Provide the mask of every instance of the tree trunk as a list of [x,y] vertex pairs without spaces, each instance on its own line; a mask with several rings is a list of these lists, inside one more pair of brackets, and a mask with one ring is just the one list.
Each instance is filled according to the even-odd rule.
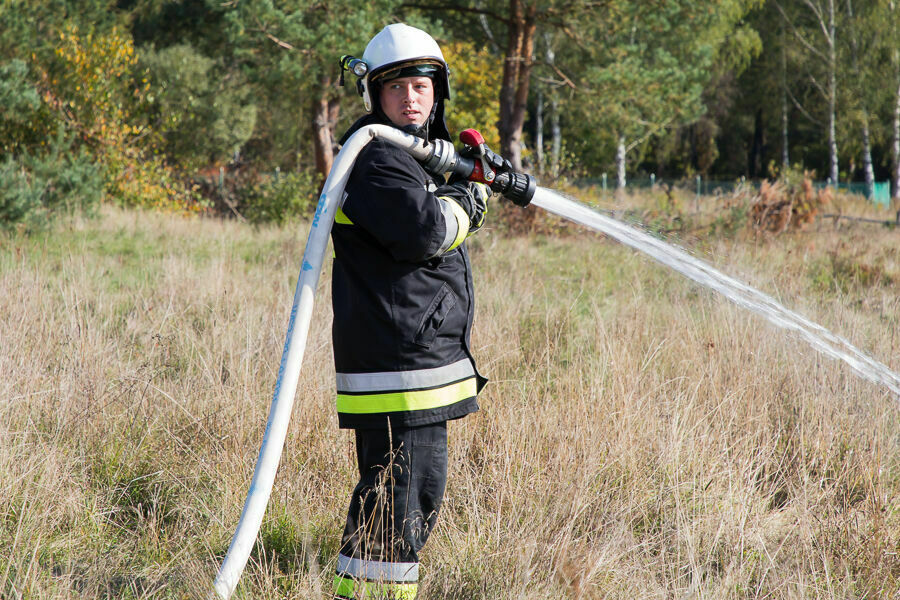
[[536,25],[536,5],[523,6],[523,0],[510,0],[508,28],[508,42],[504,65],[500,96],[500,121],[499,125],[500,153],[511,162],[516,170],[522,170],[522,132],[525,120]]
[[535,152],[537,172],[543,174],[544,170],[543,134],[543,90],[538,90],[535,112]]
[[893,150],[892,148],[894,170],[893,174],[894,194],[894,199],[900,202],[900,85],[898,85],[893,122]]
[[561,152],[561,131],[559,115],[559,108],[558,99],[554,98],[551,103],[551,131],[552,135],[551,158],[551,171],[554,178],[559,176]]
[[[873,169],[870,136],[869,118],[865,98],[861,98],[862,110],[862,126],[861,131],[863,146],[863,163],[866,197],[871,199],[874,195],[874,173]],[[852,3],[852,0],[847,0],[846,3],[847,10],[851,50],[852,54],[851,58],[854,72],[860,73],[859,62],[859,44],[856,36],[855,19]]]
[[331,78],[323,77],[320,82],[321,83],[319,96],[312,99],[311,106],[311,122],[316,170],[320,175],[322,183],[330,172],[333,161],[334,137],[334,130],[339,112],[339,101],[331,97],[332,91]]
[[836,134],[836,73],[837,65],[835,32],[836,34],[834,0],[829,0],[829,67],[829,96],[828,101],[829,109],[829,142],[830,164],[830,180],[836,186],[839,181],[839,164]]
[[763,170],[763,157],[765,142],[765,134],[764,130],[762,108],[758,108],[754,120],[754,133],[750,153],[748,159],[748,176],[752,179],[760,176]]
[[870,129],[869,124],[868,115],[864,110],[863,115],[862,131],[863,151],[863,163],[865,182],[866,198],[873,198],[874,194],[874,175],[871,146],[870,137]]
[[781,63],[782,77],[782,170],[786,171],[790,168],[789,149],[789,113],[787,89],[787,77],[786,42],[784,34],[784,27],[782,23],[782,59]]
[[617,183],[617,189],[623,191],[626,185],[626,148],[624,135],[619,137],[616,155]]

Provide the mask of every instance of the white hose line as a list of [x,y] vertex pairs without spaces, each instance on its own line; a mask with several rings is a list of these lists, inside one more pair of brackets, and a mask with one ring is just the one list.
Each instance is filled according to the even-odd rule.
[[344,145],[335,160],[324,186],[311,226],[301,265],[276,386],[268,420],[251,484],[235,534],[214,582],[214,597],[229,600],[245,567],[260,528],[282,452],[293,405],[310,324],[315,293],[336,211],[340,207],[345,186],[359,153],[373,138],[380,137],[402,148],[419,160],[424,160],[431,152],[431,146],[425,146],[424,140],[385,125],[372,125],[360,129]]

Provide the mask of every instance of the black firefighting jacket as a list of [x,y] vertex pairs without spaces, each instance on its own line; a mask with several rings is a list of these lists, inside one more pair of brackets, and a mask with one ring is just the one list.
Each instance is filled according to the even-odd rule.
[[333,309],[333,345],[337,379],[337,405],[340,428],[375,428],[423,425],[461,417],[478,409],[476,395],[487,381],[477,372],[469,344],[474,308],[471,268],[465,246],[461,241],[466,235],[462,225],[458,231],[449,207],[458,208],[435,195],[436,182],[410,154],[390,143],[376,138],[359,153],[332,230],[335,256],[332,279]]

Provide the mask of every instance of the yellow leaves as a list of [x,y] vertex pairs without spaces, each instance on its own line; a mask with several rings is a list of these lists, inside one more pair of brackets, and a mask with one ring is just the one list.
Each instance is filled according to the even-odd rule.
[[499,151],[499,135],[496,126],[499,120],[499,80],[496,69],[501,62],[487,50],[466,42],[452,42],[442,48],[451,72],[451,100],[446,103],[447,122],[452,135],[457,135],[464,129],[471,128],[478,129],[484,137],[487,144],[495,151]]
[[136,71],[138,60],[131,36],[116,28],[101,35],[82,35],[77,28],[71,26],[61,32],[55,54],[61,64],[52,78],[53,96],[60,98],[59,106],[65,107],[73,126],[106,168],[108,198],[122,205],[139,206],[177,212],[197,211],[198,204],[192,193],[183,186],[174,172],[155,151],[146,134],[151,133],[141,113],[143,99],[150,91],[151,85],[146,74]]

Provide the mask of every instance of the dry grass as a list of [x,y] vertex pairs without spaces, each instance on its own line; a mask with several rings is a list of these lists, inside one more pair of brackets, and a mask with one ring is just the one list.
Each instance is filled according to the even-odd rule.
[[[512,240],[491,229],[472,239],[478,296],[474,351],[492,382],[481,399],[483,411],[451,426],[451,479],[439,524],[425,552],[421,598],[465,600],[577,598],[895,598],[900,592],[900,432],[896,399],[769,325],[622,247],[593,236]],[[42,237],[0,239],[0,598],[204,598],[238,519],[263,432],[305,232],[129,212],[109,212],[101,220],[62,227]],[[241,598],[325,598],[353,476],[352,437],[336,428],[330,348],[329,278],[324,275],[288,441],[261,537],[235,596]],[[858,345],[895,369],[900,368],[900,258],[896,231],[853,225],[759,238],[707,239],[697,250]]]

